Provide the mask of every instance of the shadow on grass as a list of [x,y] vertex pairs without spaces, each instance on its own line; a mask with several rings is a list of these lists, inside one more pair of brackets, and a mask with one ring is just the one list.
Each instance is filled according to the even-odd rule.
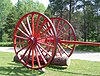
[[73,75],[72,74],[76,76],[78,75],[83,76],[100,76],[100,75],[92,74],[88,74],[83,72],[81,73],[77,72],[73,72],[72,70],[72,72],[65,69],[67,69],[67,66],[60,66],[52,65],[47,66],[49,67],[49,69],[54,71],[61,72],[69,74]]
[[0,66],[0,76],[38,76],[42,74],[43,74],[43,73],[36,70],[34,70],[27,68],[23,66],[19,63],[7,63],[11,65],[9,66]]
[[48,67],[55,70],[63,70],[67,68],[67,66],[61,66],[53,65],[49,65]]

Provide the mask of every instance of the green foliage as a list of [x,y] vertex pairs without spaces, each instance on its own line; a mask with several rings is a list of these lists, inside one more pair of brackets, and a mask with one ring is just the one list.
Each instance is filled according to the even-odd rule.
[[38,12],[43,13],[45,10],[45,8],[43,4],[38,2],[34,2],[31,0],[21,1],[19,0],[16,5],[16,9],[18,13],[19,19],[21,17],[25,14],[31,12]]
[[49,0],[50,2],[50,3],[46,11],[45,12],[46,15],[50,17],[52,16],[56,16],[61,17],[63,16],[64,12],[67,12],[65,11],[69,9],[65,6],[69,3],[66,3],[69,1],[65,0]]
[[6,17],[9,13],[13,5],[11,2],[11,0],[0,0],[0,28],[3,28],[3,26],[2,26],[5,22]]
[[75,50],[77,51],[90,52],[100,52],[100,46],[91,46],[81,45],[77,45]]
[[88,40],[88,41],[92,40],[96,40],[97,42],[97,39],[100,33],[99,30],[100,32],[99,28],[100,30],[100,25],[99,27],[100,23],[99,24],[100,20],[99,19],[95,19],[99,17],[99,14],[100,16],[98,9],[100,8],[98,8],[100,4],[100,0],[79,0],[80,4],[76,4],[78,5],[76,6],[78,10],[79,9],[81,8],[82,9],[83,17],[82,15],[83,21],[82,19],[83,23],[80,29],[81,29],[81,31],[83,34],[82,39],[83,37],[84,41]]
[[100,42],[100,33],[99,36],[97,38],[97,42]]
[[[43,4],[38,2],[38,0],[35,2],[32,1],[34,0],[18,0],[18,2],[14,6],[11,2],[11,0],[2,0],[0,3],[0,41],[2,41],[2,37],[3,39],[4,35],[8,35],[8,38],[5,39],[8,39],[4,41],[12,41],[13,37],[13,31],[15,28],[15,26],[20,17],[22,17],[24,14],[35,11],[37,12],[44,13],[44,10],[45,12],[45,14],[49,17],[61,17],[70,21],[71,21],[71,23],[75,29],[77,38],[79,38],[76,40],[83,40],[83,38],[85,42],[85,40],[92,41],[90,40],[100,42],[100,15],[99,11],[100,7],[100,0],[49,0],[50,2],[50,3],[46,11],[45,10],[45,8]],[[69,7],[71,4],[71,9],[69,9]],[[81,8],[81,12],[80,10]],[[2,36],[3,34],[3,38]]]
[[[2,41],[2,37],[3,31],[4,26],[3,25],[7,23],[5,23],[6,19],[7,15],[8,15],[12,8],[13,4],[12,5],[11,0],[0,0],[0,34],[1,38],[0,36],[0,41]],[[6,37],[6,39],[7,39],[7,38]]]
[[8,34],[5,34],[5,32],[2,36],[2,40],[3,42],[7,42],[8,40]]
[[3,24],[4,28],[3,30],[5,35],[5,33],[9,35],[8,36],[7,39],[8,37],[7,41],[12,41],[13,37],[13,32],[15,28],[15,26],[17,22],[18,18],[17,20],[18,16],[17,18],[18,14],[15,7],[13,7],[11,11],[9,13],[7,17],[5,22],[7,23],[4,25]]

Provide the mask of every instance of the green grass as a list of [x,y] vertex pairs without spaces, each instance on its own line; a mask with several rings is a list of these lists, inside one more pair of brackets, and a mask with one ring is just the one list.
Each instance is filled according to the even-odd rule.
[[14,53],[10,53],[0,52],[0,76],[100,76],[100,62],[95,62],[80,60],[71,60],[71,65],[68,67],[53,66],[49,65],[48,67],[45,67],[46,71],[46,73],[44,73],[36,71],[30,69],[25,67],[20,63],[13,62]]

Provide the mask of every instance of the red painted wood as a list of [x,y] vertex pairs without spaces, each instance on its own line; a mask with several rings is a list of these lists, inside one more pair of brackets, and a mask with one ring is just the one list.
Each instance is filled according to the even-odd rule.
[[63,40],[59,40],[59,42],[67,44],[74,44],[81,45],[85,45],[96,46],[100,46],[100,43],[92,42],[87,42],[75,41],[71,41]]

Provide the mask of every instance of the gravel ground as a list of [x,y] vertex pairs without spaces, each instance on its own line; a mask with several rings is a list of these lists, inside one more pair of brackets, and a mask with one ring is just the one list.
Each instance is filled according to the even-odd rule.
[[71,57],[71,59],[78,59],[83,60],[96,61],[100,62],[100,52],[74,52]]
[[0,47],[0,51],[3,52],[14,52],[14,48],[12,47]]
[[[92,61],[96,61],[100,62],[100,52],[74,52],[71,57],[71,59],[76,59],[85,60]],[[14,52],[14,51],[13,47],[0,47],[0,51],[5,52]]]

